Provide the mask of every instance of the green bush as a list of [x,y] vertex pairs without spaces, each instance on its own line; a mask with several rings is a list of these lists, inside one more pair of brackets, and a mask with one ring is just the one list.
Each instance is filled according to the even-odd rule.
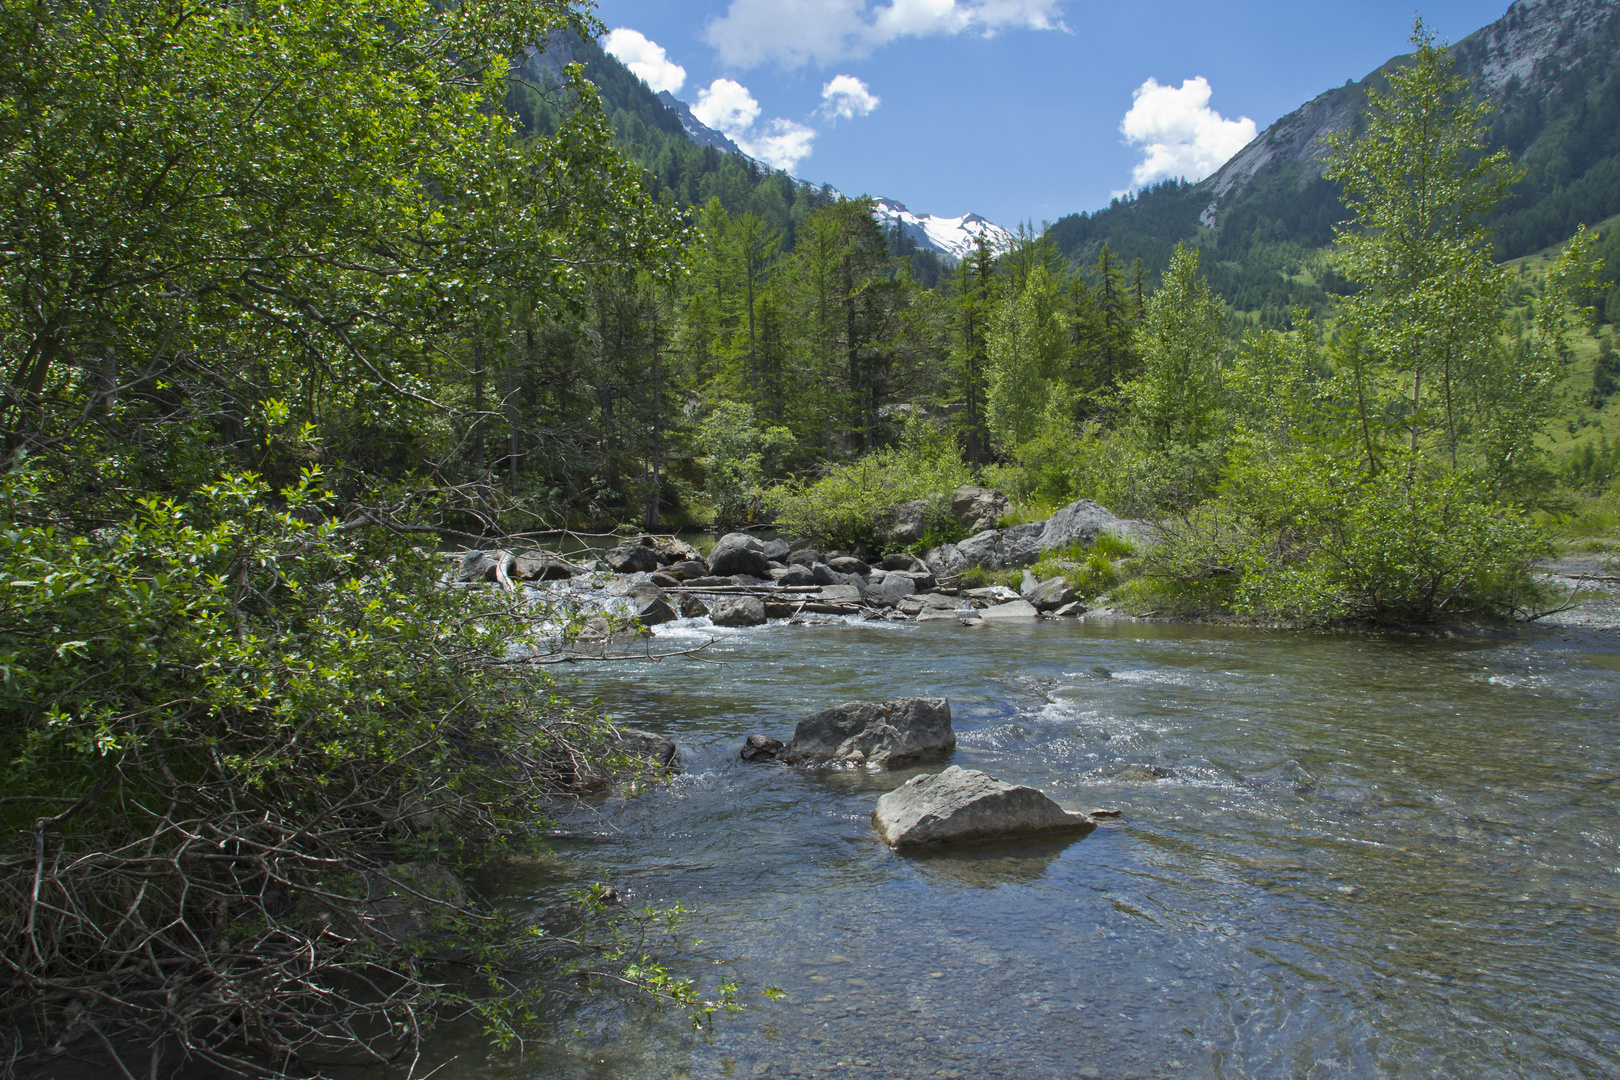
[[713,508],[715,527],[723,533],[753,521],[757,513],[765,478],[767,457],[786,452],[793,446],[793,437],[786,428],[776,427],[760,430],[753,408],[743,403],[721,401],[701,424],[697,441],[706,456],[705,494]]
[[[521,947],[515,929],[468,905],[449,866],[484,860],[531,842],[543,802],[612,763],[605,719],[569,704],[543,670],[520,662],[536,651],[528,599],[490,587],[446,587],[447,561],[373,521],[331,519],[316,470],[275,495],[253,476],[229,476],[186,497],[147,497],[125,521],[83,536],[55,513],[37,471],[21,467],[0,478],[0,932],[30,948],[5,950],[0,1043],[8,1058],[40,1048],[36,1033],[63,1030],[62,1004],[94,985],[85,1015],[102,1028],[185,1040],[192,1055],[247,1075],[325,1047],[407,1047],[438,1011],[477,1009],[495,1035],[510,1034],[542,991],[527,975],[515,981],[503,964],[517,946],[533,961],[571,954],[567,946]],[[450,933],[484,975],[463,994],[430,970],[439,933]],[[690,989],[638,959],[629,981],[690,998]],[[239,1016],[261,1009],[256,1030],[240,1031]]]
[[1463,475],[1447,472],[1419,458],[1398,458],[1372,477],[1327,455],[1300,453],[1282,458],[1236,459],[1228,472],[1227,499],[1206,504],[1183,516],[1161,545],[1143,557],[1147,575],[1160,581],[1207,582],[1231,589],[1233,610],[1246,614],[1316,623],[1340,620],[1388,624],[1417,624],[1464,618],[1502,619],[1535,606],[1541,597],[1530,570],[1550,549],[1544,534],[1521,510],[1490,501]]
[[930,535],[924,540],[941,543],[960,538],[960,530],[951,516],[948,496],[958,487],[971,482],[971,475],[949,434],[926,420],[912,419],[907,422],[899,446],[883,448],[853,462],[832,467],[815,481],[789,481],[770,490],[764,498],[782,531],[800,541],[849,550],[861,545],[877,551],[884,546],[879,536],[886,515],[899,504],[921,498],[944,498],[935,504],[927,521]]

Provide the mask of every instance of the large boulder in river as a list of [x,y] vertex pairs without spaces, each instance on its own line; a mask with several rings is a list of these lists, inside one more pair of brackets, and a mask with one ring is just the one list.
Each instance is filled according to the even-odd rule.
[[1023,599],[1015,599],[1006,603],[993,605],[978,612],[980,619],[990,621],[1025,620],[1036,618],[1039,614],[1038,608]]
[[608,551],[603,557],[611,569],[619,573],[644,573],[658,570],[660,563],[655,550],[639,541],[631,541],[622,544]]
[[968,566],[975,565],[994,570],[1029,565],[1035,562],[1041,553],[1040,540],[1045,528],[1045,523],[1029,523],[998,530],[989,530],[975,535],[955,546],[956,553]]
[[803,765],[862,764],[891,768],[916,762],[942,759],[956,747],[949,700],[941,698],[909,698],[886,703],[861,702],[849,703],[819,712],[798,722],[793,736],[779,757],[786,763]]
[[1091,547],[1101,535],[1106,533],[1142,546],[1150,546],[1152,542],[1152,526],[1145,522],[1120,518],[1101,505],[1089,499],[1081,499],[1057,511],[1046,524],[1037,544],[1041,552],[1060,551],[1076,546]]
[[535,580],[544,581],[569,579],[578,571],[577,567],[560,557],[544,552],[528,552],[516,558],[513,576],[525,580]]
[[745,533],[729,533],[722,537],[709,554],[709,567],[712,575],[724,577],[739,574],[745,574],[762,579],[769,578],[771,560],[764,549],[764,544],[757,538]]
[[666,598],[661,595],[654,596],[644,595],[633,597],[635,617],[643,626],[648,627],[673,621],[679,617]]
[[462,583],[470,583],[483,581],[500,584],[504,587],[511,588],[511,580],[516,570],[517,561],[511,552],[501,549],[466,552],[462,557],[455,580]]
[[1035,788],[1008,784],[981,772],[952,766],[938,774],[917,776],[879,799],[872,820],[885,841],[895,848],[1071,835],[1092,831],[1096,822],[1087,814],[1067,811]]
[[809,567],[797,564],[791,564],[783,569],[776,569],[772,571],[772,576],[779,585],[786,587],[806,587],[818,584]]
[[1002,492],[980,487],[964,486],[957,488],[952,497],[952,512],[959,524],[971,535],[995,529],[1000,519],[1011,510],[1010,500]]
[[715,602],[710,612],[711,623],[718,627],[749,627],[763,625],[767,620],[767,613],[763,601],[756,597],[748,596],[734,596],[723,598]]
[[681,563],[701,561],[701,554],[690,544],[671,536],[663,536],[655,537],[649,536],[642,539],[642,544],[652,549],[661,566],[673,566]]
[[888,573],[882,582],[869,590],[866,596],[882,606],[893,606],[903,599],[916,593],[917,589],[911,575],[899,572]]
[[1076,595],[1062,576],[1042,582],[1027,582],[1025,587],[1020,597],[1042,612],[1055,610],[1075,600]]

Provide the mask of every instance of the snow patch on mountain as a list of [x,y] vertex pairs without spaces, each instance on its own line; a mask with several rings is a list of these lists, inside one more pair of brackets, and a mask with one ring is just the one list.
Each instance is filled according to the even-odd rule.
[[726,135],[704,124],[698,120],[687,103],[674,97],[669,91],[665,90],[658,93],[658,98],[666,107],[675,112],[689,138],[701,145],[712,147],[722,152],[748,156]]
[[885,231],[899,229],[917,243],[918,247],[960,260],[974,250],[977,237],[986,236],[993,250],[1002,251],[1014,239],[1008,231],[976,214],[948,217],[914,213],[898,201],[887,198],[876,198],[874,202],[874,216]]
[[[1004,250],[1014,239],[1008,231],[976,214],[948,217],[915,213],[896,200],[877,197],[874,201],[874,218],[886,232],[899,229],[922,249],[932,251],[954,260],[960,260],[973,251],[978,236],[985,235],[995,251]],[[658,94],[659,100],[677,115],[686,133],[694,142],[756,161],[738,147],[732,139],[698,120],[687,103],[664,91]],[[829,195],[840,198],[843,194],[828,186]],[[770,169],[767,163],[758,162],[763,168]]]

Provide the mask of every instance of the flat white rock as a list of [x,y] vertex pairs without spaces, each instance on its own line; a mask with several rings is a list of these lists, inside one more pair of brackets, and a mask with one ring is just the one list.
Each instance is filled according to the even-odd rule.
[[1039,613],[1036,607],[1027,601],[1019,599],[980,610],[979,614],[983,620],[1011,620],[1029,619],[1037,617]]
[[1022,839],[1088,832],[1096,826],[1090,815],[1067,811],[1035,788],[1008,784],[979,771],[952,766],[940,773],[919,776],[879,798],[872,822],[887,843],[896,848],[1005,839]]

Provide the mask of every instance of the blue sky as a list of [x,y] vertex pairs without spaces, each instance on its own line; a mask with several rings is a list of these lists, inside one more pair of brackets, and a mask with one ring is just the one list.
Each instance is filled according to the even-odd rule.
[[[604,25],[634,32],[612,36],[609,47],[644,72],[655,89],[680,82],[675,94],[750,150],[802,177],[846,192],[894,197],[918,212],[952,216],[974,211],[1006,227],[1104,207],[1114,193],[1168,174],[1198,179],[1261,129],[1322,91],[1368,73],[1391,56],[1406,51],[1414,10],[1411,0],[1344,2],[1259,0],[1217,4],[1162,0],[1102,4],[1083,0],[598,0]],[[1507,0],[1438,0],[1416,9],[1443,40],[1458,40],[1504,14]]]

